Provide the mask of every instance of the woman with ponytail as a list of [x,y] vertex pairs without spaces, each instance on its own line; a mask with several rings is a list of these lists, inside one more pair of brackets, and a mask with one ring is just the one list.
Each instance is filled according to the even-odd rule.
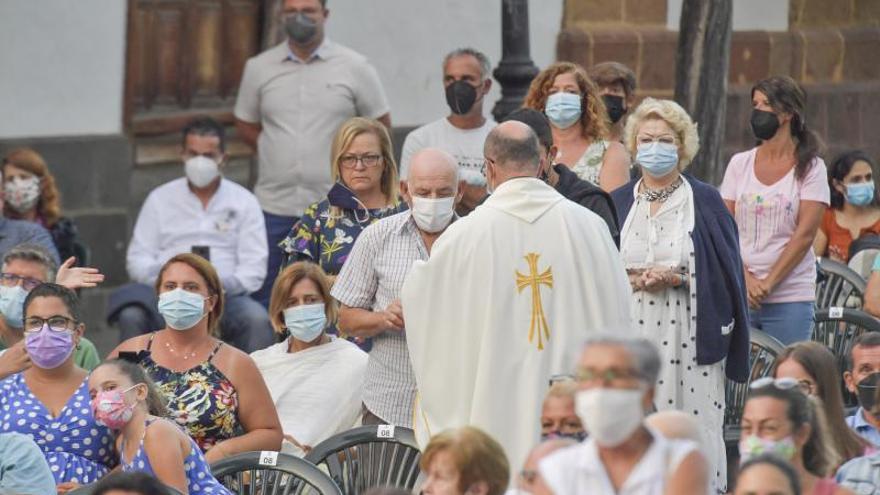
[[812,245],[830,198],[825,162],[818,156],[819,140],[806,123],[806,93],[794,80],[784,75],[760,80],[751,90],[753,108],[750,120],[751,128],[759,143],[755,148],[735,155],[728,165],[720,191],[727,207],[735,217],[738,226],[752,326],[763,330],[787,345],[809,339],[814,312],[816,269]]

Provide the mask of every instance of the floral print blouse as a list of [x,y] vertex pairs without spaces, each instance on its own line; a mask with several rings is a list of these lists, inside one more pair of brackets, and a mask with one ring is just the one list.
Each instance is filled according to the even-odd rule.
[[219,343],[207,360],[186,371],[177,372],[159,365],[152,359],[150,351],[154,334],[152,334],[147,349],[138,353],[138,361],[152,379],[167,402],[168,418],[180,425],[199,446],[205,452],[221,441],[243,434],[243,429],[238,419],[238,395],[232,383],[211,361],[223,343]]
[[[288,235],[279,245],[282,250],[288,254],[290,262],[303,261],[311,261],[318,264],[328,275],[337,275],[348,257],[356,239],[367,226],[381,219],[406,210],[406,204],[401,200],[397,204],[378,209],[348,208],[341,207],[333,208],[329,199],[310,205]],[[338,210],[337,214],[331,210]]]

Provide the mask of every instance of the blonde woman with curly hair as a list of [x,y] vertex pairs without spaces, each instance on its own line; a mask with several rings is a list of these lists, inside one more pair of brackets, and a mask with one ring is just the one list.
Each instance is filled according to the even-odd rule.
[[609,193],[629,181],[630,159],[622,145],[609,140],[609,121],[605,106],[596,86],[581,66],[568,62],[557,62],[544,70],[532,81],[523,106],[544,112],[551,124],[554,145],[559,149],[555,161],[567,165],[582,179],[592,183]]
[[714,466],[716,489],[726,485],[726,459],[722,435],[725,404],[724,388],[725,376],[740,381],[747,380],[749,343],[746,296],[735,222],[715,188],[683,173],[699,149],[696,125],[681,106],[672,101],[646,98],[628,119],[625,130],[625,143],[643,174],[612,194],[621,227],[621,252],[633,292],[631,306],[633,320],[640,336],[654,342],[660,350],[664,365],[657,384],[655,404],[659,410],[678,409],[695,415],[704,429],[708,459]]
[[6,218],[35,222],[49,231],[62,262],[75,254],[75,245],[77,230],[73,222],[61,214],[60,195],[53,177],[44,158],[34,150],[29,148],[20,148],[10,151],[2,160],[2,173],[4,204],[3,213]]

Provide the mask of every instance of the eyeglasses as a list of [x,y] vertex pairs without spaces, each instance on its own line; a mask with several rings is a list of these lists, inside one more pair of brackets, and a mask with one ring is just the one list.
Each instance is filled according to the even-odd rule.
[[768,377],[770,376],[757,379],[750,383],[749,389],[754,390],[770,386],[774,386],[777,390],[789,390],[796,387],[800,388],[801,384],[798,380],[788,377],[778,378]]
[[361,163],[366,167],[375,167],[381,162],[382,156],[377,154],[366,154],[361,156],[353,155],[348,155],[341,157],[340,162],[343,167],[350,169],[354,169],[359,161]]
[[44,282],[28,277],[23,277],[9,273],[0,273],[0,284],[7,287],[13,287],[19,285],[25,290],[29,292]]
[[577,371],[575,378],[578,383],[582,384],[595,381],[599,381],[604,385],[608,385],[614,382],[618,382],[638,378],[638,373],[633,370],[623,369],[617,369],[611,368],[604,370],[596,370],[584,368]]
[[60,315],[55,315],[48,318],[44,318],[33,316],[26,318],[24,322],[24,333],[36,333],[40,331],[46,326],[53,332],[58,333],[70,332],[75,328],[78,323],[76,320]]

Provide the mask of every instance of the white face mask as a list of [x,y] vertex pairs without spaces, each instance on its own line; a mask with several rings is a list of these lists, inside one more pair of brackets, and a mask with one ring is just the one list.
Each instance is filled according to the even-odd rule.
[[594,438],[601,447],[616,447],[629,438],[642,423],[644,416],[642,401],[644,392],[641,388],[631,389],[596,388],[578,391],[575,396],[575,404],[576,412],[588,433],[590,438]]
[[411,213],[418,227],[423,231],[430,233],[440,232],[448,226],[453,216],[455,197],[436,198],[436,199],[412,196],[412,203]]
[[206,187],[210,183],[219,176],[219,166],[217,162],[210,158],[199,155],[186,160],[185,165],[185,171],[187,178],[192,185],[198,188]]

